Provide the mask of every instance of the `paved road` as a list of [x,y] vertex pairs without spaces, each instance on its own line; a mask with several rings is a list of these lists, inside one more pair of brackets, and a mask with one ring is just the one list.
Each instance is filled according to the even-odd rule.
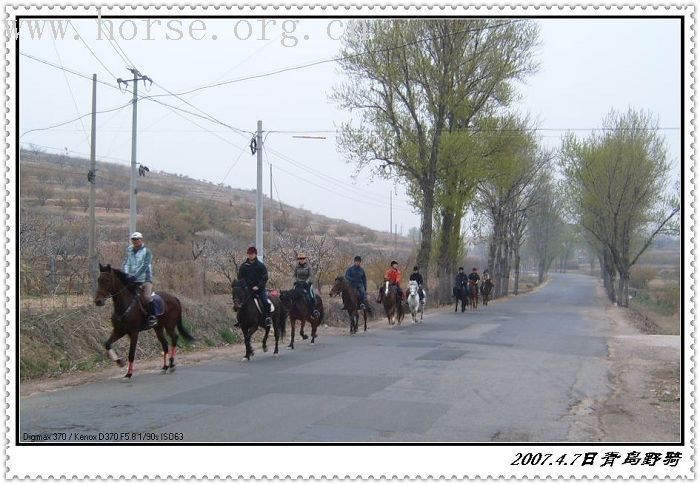
[[188,367],[183,366],[171,375],[141,374],[128,383],[113,380],[35,396],[21,400],[21,433],[79,432],[96,438],[100,432],[180,432],[186,441],[470,441],[565,441],[572,423],[570,409],[586,396],[605,394],[608,383],[606,324],[596,316],[595,278],[570,274],[553,274],[549,283],[531,295],[523,295],[470,313],[435,313],[418,326],[407,323],[397,328],[376,330],[355,336],[321,337],[316,347],[299,341],[296,351],[282,350],[279,359],[258,351],[252,363],[240,362],[240,357]]

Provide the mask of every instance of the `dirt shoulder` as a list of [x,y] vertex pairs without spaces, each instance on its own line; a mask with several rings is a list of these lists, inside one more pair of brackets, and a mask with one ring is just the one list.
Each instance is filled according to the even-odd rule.
[[634,311],[616,307],[606,301],[603,292],[599,288],[600,298],[604,305],[601,315],[609,322],[608,345],[608,362],[610,370],[609,393],[584,399],[572,411],[574,422],[568,438],[572,441],[639,442],[671,442],[680,440],[680,337],[676,335],[663,335],[642,333],[647,327],[645,321]]

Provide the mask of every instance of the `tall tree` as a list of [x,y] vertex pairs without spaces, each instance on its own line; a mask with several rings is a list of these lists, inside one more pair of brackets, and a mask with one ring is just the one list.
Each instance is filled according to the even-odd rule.
[[[658,234],[662,233],[677,216],[681,208],[676,197],[670,197],[667,185],[670,167],[666,159],[665,141],[658,130],[657,123],[649,113],[630,109],[624,113],[611,112],[603,122],[604,132],[581,141],[570,135],[565,139],[562,150],[565,173],[572,190],[579,217],[579,222],[597,241],[603,250],[603,257],[607,271],[614,279],[614,273],[610,273],[611,265],[618,273],[617,304],[628,307],[630,269]],[[614,300],[614,288],[607,290]]]
[[335,90],[334,97],[340,107],[360,111],[358,124],[345,123],[339,138],[339,147],[359,169],[370,166],[378,176],[393,178],[406,184],[414,205],[422,214],[421,237],[417,261],[420,266],[427,268],[431,252],[441,147],[444,133],[452,126],[469,127],[482,110],[509,101],[512,91],[509,83],[533,71],[532,50],[536,43],[538,30],[534,23],[524,20],[482,19],[383,19],[355,21],[347,31],[340,63],[349,80]]

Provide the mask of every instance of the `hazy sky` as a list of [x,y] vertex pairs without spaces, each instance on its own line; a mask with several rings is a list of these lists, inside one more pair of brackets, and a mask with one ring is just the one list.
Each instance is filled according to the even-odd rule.
[[[231,83],[182,96],[195,108],[171,96],[153,98],[201,115],[201,111],[247,133],[243,134],[186,113],[178,114],[148,99],[138,102],[138,160],[151,168],[248,189],[256,187],[256,159],[246,147],[259,119],[265,131],[271,131],[266,140],[265,194],[269,192],[268,162],[272,163],[278,195],[287,204],[383,230],[389,229],[389,192],[395,189],[394,220],[405,232],[421,220],[411,211],[402,186],[381,180],[372,181],[368,172],[352,180],[355,170],[337,149],[333,130],[351,114],[338,110],[328,96],[343,79],[336,63],[330,62],[271,76]],[[610,109],[644,108],[658,116],[679,179],[680,135],[680,19],[553,19],[537,21],[541,28],[541,44],[537,53],[541,69],[517,88],[523,96],[516,109],[537,119],[543,143],[555,148],[567,128],[585,136],[587,129],[597,128]],[[21,32],[20,51],[115,84],[115,77],[131,77],[117,47],[144,73],[168,91],[176,92],[331,58],[338,54],[343,26],[340,21],[309,19],[263,26],[261,20],[184,20],[179,24],[151,24],[149,33],[145,19],[113,24],[118,47],[98,38],[96,20],[71,20],[94,56],[69,26],[64,39],[53,40],[48,24],[40,41]],[[64,122],[91,111],[91,82],[25,57],[20,57],[20,133]],[[97,146],[98,159],[129,164],[131,149],[131,107],[98,115]],[[53,129],[28,133],[21,138],[21,144],[35,144],[88,155],[90,118]],[[98,84],[98,111],[125,105],[132,95]],[[294,134],[273,131],[316,131],[329,132],[301,135],[326,136],[322,139],[293,138]],[[140,95],[165,94],[155,83],[148,93],[139,85]]]

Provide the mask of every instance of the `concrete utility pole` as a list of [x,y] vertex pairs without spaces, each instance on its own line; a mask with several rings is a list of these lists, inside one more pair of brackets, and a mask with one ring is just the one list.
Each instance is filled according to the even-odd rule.
[[269,218],[270,222],[269,235],[270,239],[269,243],[271,250],[272,248],[274,235],[273,212],[274,208],[273,187],[272,163],[269,164],[270,170],[270,195]]
[[390,234],[392,234],[393,230],[393,208],[392,203],[393,195],[393,191],[390,191]]
[[130,81],[133,89],[132,108],[132,139],[131,162],[130,190],[129,197],[130,204],[129,223],[129,234],[136,232],[137,206],[137,179],[138,175],[136,158],[137,154],[137,111],[138,89],[138,82],[142,80],[152,82],[150,78],[141,74],[136,68],[128,68],[133,75],[133,79],[127,80],[117,79],[118,85],[124,84],[126,87]]
[[89,217],[90,221],[89,238],[89,272],[91,280],[92,292],[94,294],[97,288],[97,266],[96,243],[95,214],[95,186],[96,164],[96,101],[97,75],[93,73],[92,106],[91,140],[90,155],[90,170],[88,174],[88,179],[90,183],[89,204]]
[[262,152],[263,148],[262,127],[262,121],[258,119],[257,124],[256,146],[257,162],[257,181],[256,204],[256,247],[258,251],[258,258],[262,261],[264,261],[263,235],[263,189],[262,185],[263,175],[263,169]]

